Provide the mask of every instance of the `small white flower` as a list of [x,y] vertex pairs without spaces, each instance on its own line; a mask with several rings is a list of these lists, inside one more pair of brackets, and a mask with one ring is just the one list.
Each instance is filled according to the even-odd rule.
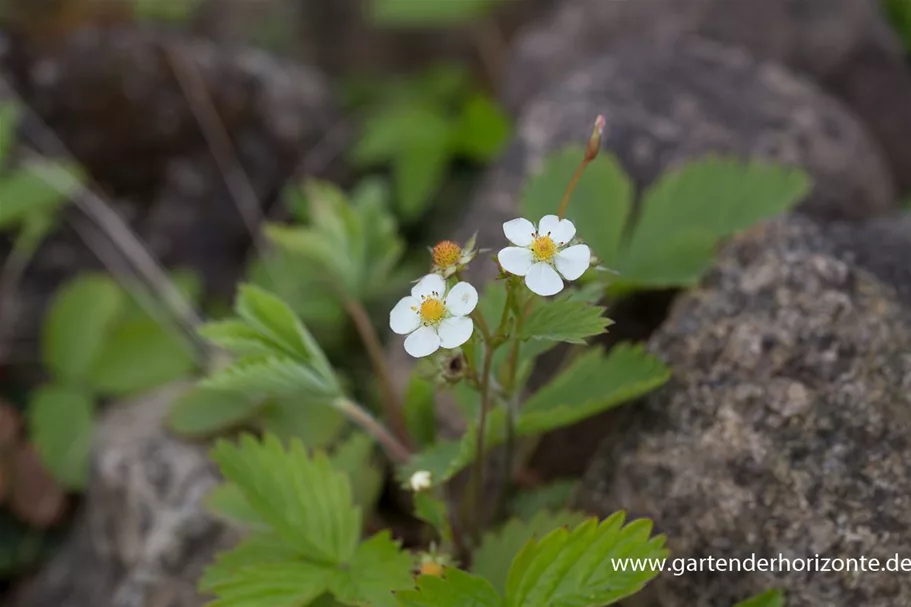
[[519,218],[503,223],[504,232],[509,241],[516,245],[504,248],[498,254],[499,263],[506,271],[516,275],[525,277],[525,283],[532,292],[544,296],[550,296],[560,292],[564,285],[561,276],[569,281],[577,279],[589,268],[591,261],[591,251],[587,245],[581,244],[565,247],[575,237],[576,230],[572,222],[567,219],[560,220],[556,215],[546,215],[540,221],[537,228],[527,219]]
[[449,349],[456,348],[468,341],[473,331],[473,322],[468,316],[476,307],[478,300],[478,294],[474,287],[466,282],[460,282],[447,292],[446,280],[438,274],[429,274],[423,278],[412,288],[410,296],[402,298],[390,313],[390,327],[396,333],[402,335],[408,334],[404,344],[406,352],[412,356],[418,358],[430,355],[441,347]]
[[430,488],[432,484],[431,472],[424,470],[415,472],[408,481],[413,492],[419,492]]

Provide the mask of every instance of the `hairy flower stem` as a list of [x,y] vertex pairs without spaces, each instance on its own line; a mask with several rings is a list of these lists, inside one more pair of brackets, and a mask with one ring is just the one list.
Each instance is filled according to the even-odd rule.
[[478,436],[471,491],[474,508],[472,520],[472,537],[476,546],[480,539],[484,490],[485,438],[487,414],[490,406],[490,381],[492,362],[496,347],[488,339],[485,343],[484,359],[481,382],[481,401],[478,425]]
[[384,449],[391,461],[397,464],[407,463],[413,453],[403,444],[381,423],[366,409],[360,405],[346,398],[340,397],[333,402],[334,406],[354,423],[374,438]]
[[584,157],[575,171],[569,183],[559,206],[557,214],[559,219],[563,219],[565,214],[573,192],[586,168],[597,156],[600,150],[603,131],[605,126],[605,120],[603,116],[599,115],[595,121],[595,125],[587,146]]
[[506,496],[512,484],[516,446],[516,426],[518,414],[518,396],[516,392],[516,380],[518,368],[518,361],[521,342],[519,335],[525,320],[532,310],[534,303],[534,298],[529,298],[521,314],[517,315],[515,323],[515,334],[508,360],[504,389],[506,395],[507,417],[505,445],[505,464],[501,492],[501,497]]
[[378,378],[381,392],[385,417],[398,440],[407,447],[411,446],[410,438],[402,409],[393,386],[391,373],[386,362],[384,350],[374,327],[362,303],[353,299],[346,299],[344,305],[356,328],[366,349],[372,365]]

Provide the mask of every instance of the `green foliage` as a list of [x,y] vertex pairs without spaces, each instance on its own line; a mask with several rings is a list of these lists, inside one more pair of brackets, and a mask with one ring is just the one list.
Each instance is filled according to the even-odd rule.
[[82,176],[78,168],[73,165],[48,161],[40,161],[23,167],[14,172],[0,177],[0,199],[3,203],[0,207],[0,230],[18,227],[32,215],[53,213],[67,201],[68,196],[78,189]]
[[429,524],[436,532],[443,542],[448,542],[452,541],[452,530],[448,520],[447,508],[445,502],[425,490],[414,495],[414,513],[417,518]]
[[605,308],[591,305],[583,301],[574,301],[567,297],[561,297],[550,301],[538,302],[522,326],[519,337],[523,339],[532,339],[580,344],[585,344],[584,339],[604,333],[612,321],[604,316]]
[[[362,136],[351,151],[351,160],[361,168],[390,165],[395,189],[395,205],[397,213],[405,222],[413,223],[422,217],[443,184],[447,171],[454,160],[462,159],[485,164],[498,154],[509,133],[509,125],[504,113],[491,98],[474,89],[466,71],[446,66],[441,66],[407,80],[375,85],[364,103]],[[423,3],[407,2],[401,4],[411,9],[440,3],[436,1]],[[472,1],[451,3],[452,7],[466,8]]]
[[11,151],[15,141],[16,131],[20,117],[20,109],[11,103],[0,104],[0,165],[4,162],[7,156]]
[[434,393],[435,387],[433,382],[423,378],[417,373],[412,373],[404,395],[403,410],[406,424],[410,435],[418,447],[426,447],[432,445],[436,438],[436,429],[437,425]]
[[480,545],[472,556],[472,572],[486,578],[501,593],[505,591],[507,578],[510,566],[517,554],[531,539],[543,537],[556,528],[562,526],[574,527],[582,523],[586,517],[581,513],[566,511],[549,512],[543,511],[526,520],[512,519],[496,531],[485,534]]
[[502,607],[504,601],[493,586],[487,580],[453,568],[446,568],[443,578],[434,576],[424,575],[417,580],[417,590],[396,592],[396,596],[401,607],[462,607],[468,605],[472,607]]
[[521,519],[530,519],[538,512],[548,510],[552,511],[564,508],[570,501],[576,489],[577,482],[572,479],[553,481],[549,484],[520,492],[512,499],[511,508],[514,515]]
[[642,571],[622,570],[614,565],[613,559],[622,558],[645,559],[662,559],[667,557],[663,536],[651,537],[651,521],[637,520],[624,526],[624,514],[620,512],[600,523],[593,518],[572,530],[557,529],[539,540],[531,540],[520,552],[510,568],[506,584],[506,607],[529,607],[559,605],[609,605],[636,592],[659,573],[658,569]]
[[249,519],[253,512],[269,528],[252,535],[231,552],[222,555],[205,571],[199,590],[218,596],[210,607],[270,607],[276,605],[304,605],[328,591],[341,603],[353,605],[369,604],[392,607],[394,603],[393,590],[411,585],[411,557],[385,532],[359,543],[361,512],[353,503],[351,487],[345,474],[335,469],[325,455],[309,456],[301,442],[293,440],[286,450],[276,438],[267,436],[261,443],[246,435],[237,446],[221,440],[212,453],[227,480],[235,485],[250,509],[245,511],[233,496],[233,509]]
[[739,603],[734,607],[784,607],[785,605],[784,594],[779,590],[770,590]]
[[220,432],[241,424],[252,418],[259,410],[260,400],[252,398],[241,392],[215,390],[197,386],[183,393],[175,402],[168,414],[168,424],[171,430],[187,436],[205,436]]
[[485,17],[501,0],[370,0],[369,4],[372,21],[377,25],[396,27],[430,27],[451,26]]
[[61,287],[54,295],[43,325],[43,341],[44,363],[60,380],[74,382],[85,380],[89,369],[99,355],[126,306],[126,295],[108,276],[85,274],[75,278]]
[[134,15],[140,19],[175,24],[185,24],[192,18],[201,4],[201,0],[132,0]]
[[12,514],[0,510],[0,578],[6,578],[11,577],[34,566],[54,552],[58,547],[60,540],[59,534],[32,528],[14,518]]
[[889,20],[903,43],[906,50],[911,54],[911,3],[906,0],[882,0],[884,9]]
[[91,396],[74,389],[57,386],[46,386],[33,392],[27,409],[29,433],[32,441],[39,453],[43,464],[59,483],[68,489],[79,490],[84,489],[89,474],[89,457],[94,426],[94,403]]
[[348,424],[344,416],[338,409],[327,406],[322,401],[315,402],[316,406],[309,406],[298,397],[267,399],[261,407],[257,421],[262,430],[274,434],[283,440],[298,438],[307,446],[311,448],[327,447],[336,441]]
[[[633,202],[631,181],[612,157],[598,156],[583,174],[574,193],[569,213],[580,235],[607,266],[618,271],[620,276],[615,287],[616,291],[690,286],[696,283],[711,264],[718,244],[724,238],[793,207],[809,192],[810,180],[801,170],[755,162],[743,163],[735,160],[710,157],[692,162],[679,169],[666,173],[644,194],[636,221],[628,226]],[[554,200],[559,200],[583,153],[580,148],[570,148],[550,156],[541,172],[532,179],[524,191],[521,203],[524,214],[536,218],[553,212]]]

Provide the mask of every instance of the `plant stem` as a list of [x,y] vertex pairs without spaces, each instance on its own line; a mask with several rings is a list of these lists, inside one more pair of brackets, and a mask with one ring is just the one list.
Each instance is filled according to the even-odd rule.
[[574,173],[561,201],[557,214],[559,219],[563,219],[574,189],[589,163],[595,159],[600,151],[602,135],[605,127],[605,118],[599,114],[595,122],[595,125],[587,145],[584,157]]
[[485,344],[485,350],[481,384],[481,401],[478,426],[477,430],[478,434],[476,456],[473,475],[472,495],[474,507],[472,526],[472,536],[476,544],[480,537],[484,487],[483,479],[484,473],[485,443],[486,420],[490,402],[490,379],[492,362],[495,348],[488,340]]
[[338,397],[333,404],[346,415],[350,420],[376,439],[384,449],[389,457],[394,463],[401,464],[407,462],[412,454],[408,447],[400,442],[395,436],[366,409],[360,405],[344,397]]
[[505,470],[501,495],[505,495],[512,481],[516,447],[516,423],[518,415],[518,398],[515,392],[516,377],[518,368],[518,360],[521,341],[519,337],[524,320],[529,314],[534,304],[534,298],[529,298],[521,315],[517,317],[515,327],[515,335],[507,363],[507,372],[504,389],[506,395],[507,417],[505,448]]
[[370,318],[361,302],[347,297],[344,301],[345,308],[349,314],[365,346],[375,372],[379,381],[385,416],[393,431],[400,442],[409,447],[411,444],[403,413],[393,386],[391,373],[386,362],[385,355],[382,345]]

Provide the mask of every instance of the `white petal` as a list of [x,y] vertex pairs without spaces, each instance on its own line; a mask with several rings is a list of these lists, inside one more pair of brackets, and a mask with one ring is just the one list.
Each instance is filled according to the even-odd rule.
[[440,338],[435,329],[429,326],[425,326],[418,329],[409,335],[404,342],[404,346],[407,353],[416,358],[425,357],[435,352],[440,346]]
[[456,348],[468,341],[472,334],[473,330],[473,322],[470,318],[464,317],[454,317],[445,319],[441,322],[438,329],[442,348]]
[[445,295],[446,287],[445,280],[437,274],[428,274],[421,279],[411,290],[411,296],[416,299],[420,300],[422,296],[428,297],[435,292],[440,299]]
[[498,260],[503,269],[513,274],[520,276],[525,276],[531,267],[533,262],[533,254],[530,249],[517,247],[507,247],[498,252]]
[[390,312],[390,327],[396,333],[402,335],[410,333],[417,329],[421,322],[419,311],[420,301],[412,297],[403,297]]
[[508,240],[517,246],[524,247],[530,246],[533,242],[535,230],[534,224],[528,220],[523,218],[517,218],[504,223],[503,225],[504,233]]
[[580,244],[569,247],[557,253],[555,257],[555,265],[560,274],[568,280],[574,280],[578,278],[589,268],[591,261],[591,252],[588,246]]
[[539,221],[538,234],[545,235],[549,233],[553,241],[559,245],[568,243],[575,235],[576,229],[573,223],[567,219],[560,220],[556,215],[546,215]]
[[475,288],[470,284],[466,282],[458,282],[449,292],[444,302],[447,310],[450,314],[458,317],[465,316],[471,313],[475,308],[478,302],[478,294]]
[[533,265],[527,274],[525,282],[529,289],[536,294],[543,296],[548,296],[553,295],[559,292],[563,289],[563,282],[555,270],[548,263],[540,262]]

